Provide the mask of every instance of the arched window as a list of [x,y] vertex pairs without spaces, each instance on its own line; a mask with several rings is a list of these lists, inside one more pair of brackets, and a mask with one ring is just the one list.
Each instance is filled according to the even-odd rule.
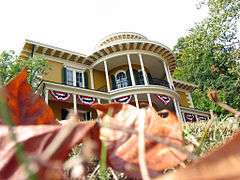
[[126,73],[125,71],[119,71],[115,74],[116,84],[117,89],[118,88],[127,87],[128,86],[128,82],[127,78]]

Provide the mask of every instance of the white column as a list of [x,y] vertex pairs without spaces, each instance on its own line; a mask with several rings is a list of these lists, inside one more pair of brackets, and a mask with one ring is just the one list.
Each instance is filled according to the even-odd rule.
[[109,93],[110,89],[110,85],[108,71],[107,63],[105,60],[104,62],[105,74],[107,86],[107,90]]
[[144,81],[144,85],[148,85],[147,76],[146,72],[145,71],[143,60],[142,56],[143,55],[139,54],[138,53],[139,57],[141,68],[143,75]]
[[98,104],[101,104],[101,102],[99,98],[97,100]]
[[172,78],[170,72],[170,71],[167,65],[166,66],[166,62],[163,62],[166,76],[167,78],[168,84],[169,82],[170,89],[175,89]]
[[76,86],[76,70],[72,70],[73,74],[73,86]]
[[148,92],[147,96],[149,105],[150,106],[152,107],[152,103],[150,94]]
[[173,98],[173,102],[175,107],[177,117],[184,122],[185,120],[183,118],[180,108],[179,103],[175,100],[177,99]]
[[135,86],[136,85],[134,76],[132,67],[131,62],[130,56],[128,53],[127,56],[128,63],[130,74],[132,85],[133,86]]
[[48,104],[48,91],[50,90],[46,89],[45,90],[45,103]]
[[94,86],[93,70],[94,69],[89,69],[90,74],[91,88],[92,89],[96,88]]
[[138,99],[136,94],[134,94],[135,104],[136,102],[136,107],[139,108],[139,106]]
[[186,92],[188,96],[188,98],[190,105],[191,108],[194,108],[194,106],[191,94],[190,92]]
[[73,94],[73,101],[74,109],[74,113],[77,113],[77,103],[76,94]]
[[82,78],[82,87],[85,88],[85,78],[84,80],[85,76],[84,78],[84,72],[83,70],[81,74]]

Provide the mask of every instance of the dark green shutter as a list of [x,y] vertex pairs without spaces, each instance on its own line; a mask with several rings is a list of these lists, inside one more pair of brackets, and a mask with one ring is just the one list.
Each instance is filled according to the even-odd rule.
[[135,80],[136,85],[139,85],[140,84],[139,75],[137,70],[133,69],[133,72]]
[[65,84],[66,84],[66,69],[67,68],[63,67],[62,72],[62,83]]
[[151,84],[152,84],[152,77],[150,73],[147,73],[148,83]]
[[84,78],[85,88],[89,89],[88,88],[88,75],[86,71],[84,73]]
[[132,84],[129,70],[127,70],[126,73],[127,78],[128,82],[128,86],[131,86]]
[[116,89],[116,85],[115,76],[113,75],[111,75],[112,89],[112,90]]

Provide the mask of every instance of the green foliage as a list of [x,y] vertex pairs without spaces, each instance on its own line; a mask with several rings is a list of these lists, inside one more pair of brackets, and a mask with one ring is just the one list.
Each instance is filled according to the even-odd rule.
[[3,85],[4,84],[8,83],[10,79],[11,79],[19,72],[23,69],[25,68],[28,70],[29,74],[28,78],[29,82],[35,90],[39,84],[41,80],[41,76],[44,74],[48,67],[47,61],[41,57],[35,56],[31,58],[25,59],[21,59],[16,56],[14,52],[15,51],[5,51],[0,54],[0,81]]
[[237,45],[239,41],[237,34],[237,23],[240,18],[240,1],[232,0],[209,0],[207,4],[209,8],[209,17],[193,27],[190,31],[188,35],[179,39],[177,44],[174,49],[177,56],[177,65],[178,67],[175,72],[174,77],[182,80],[192,82],[200,86],[199,90],[193,91],[193,100],[196,107],[202,110],[207,110],[212,109],[219,114],[223,113],[221,109],[209,101],[206,95],[209,89],[215,89],[219,91],[221,99],[236,108],[240,108],[240,66],[236,59],[236,52],[239,51]]

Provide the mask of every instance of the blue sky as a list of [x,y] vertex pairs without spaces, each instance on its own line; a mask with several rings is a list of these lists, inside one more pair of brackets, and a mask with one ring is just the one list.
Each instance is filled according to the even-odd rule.
[[208,12],[207,7],[201,8],[199,11],[196,7],[200,0],[109,0],[42,0],[38,1],[28,0],[1,0],[0,5],[1,9],[0,14],[0,20],[1,24],[0,31],[0,51],[12,49],[18,52],[22,47],[25,39],[28,39],[40,42],[85,54],[91,53],[94,49],[96,44],[106,35],[117,32],[125,32],[127,31],[140,33],[148,37],[149,39],[157,41],[171,48],[176,44],[178,38],[186,34],[189,29],[194,26],[195,23],[200,21],[207,16]]

